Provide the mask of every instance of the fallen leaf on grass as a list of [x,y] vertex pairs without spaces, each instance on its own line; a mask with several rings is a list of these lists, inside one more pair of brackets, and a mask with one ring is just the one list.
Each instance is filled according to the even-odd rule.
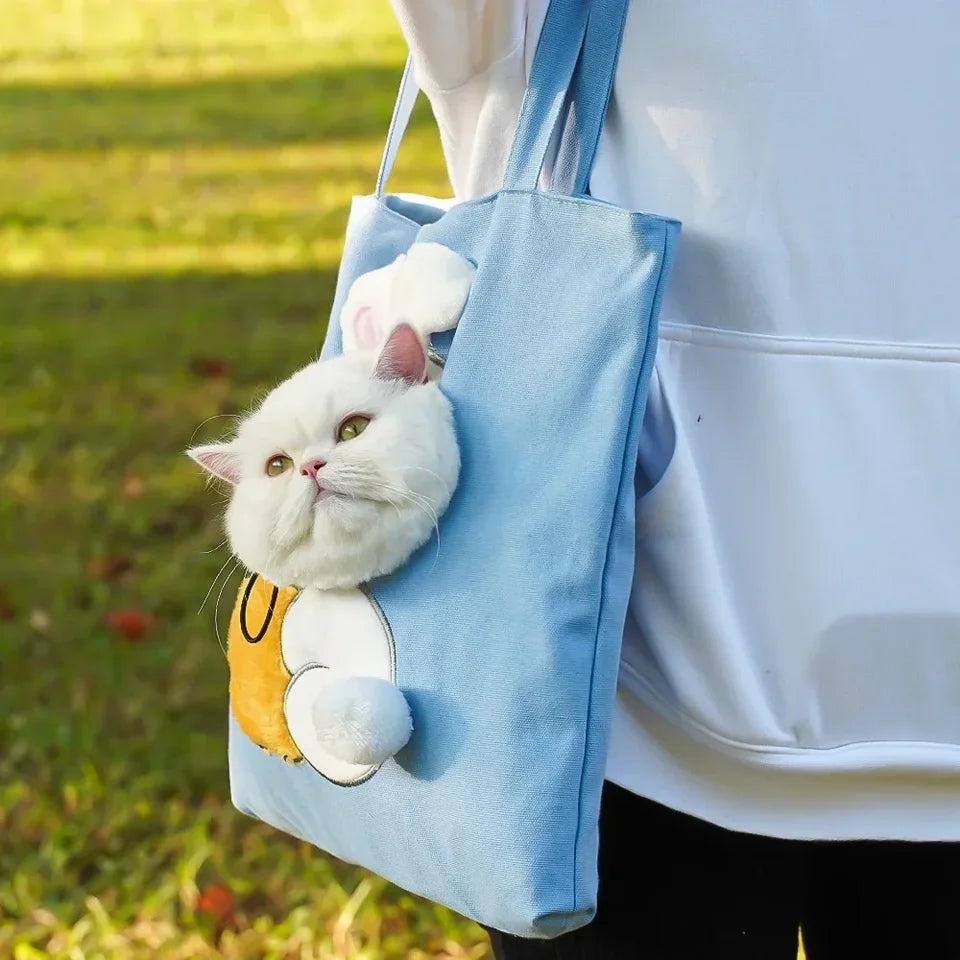
[[131,641],[137,641],[149,630],[156,626],[156,618],[151,614],[135,609],[122,609],[108,612],[105,617],[106,623],[110,627],[124,639]]
[[87,573],[92,577],[99,580],[111,581],[116,579],[133,569],[133,563],[129,558],[121,556],[92,557],[87,564]]
[[210,356],[198,356],[191,359],[190,364],[190,371],[196,375],[207,378],[222,378],[231,376],[234,368],[230,362],[222,358]]
[[200,892],[196,902],[196,908],[199,912],[207,914],[213,917],[218,921],[223,922],[231,918],[233,914],[235,901],[231,890],[225,885],[220,883],[206,885]]
[[146,485],[142,477],[136,474],[129,474],[124,477],[122,487],[122,491],[124,496],[129,499],[136,499],[142,496],[146,490]]

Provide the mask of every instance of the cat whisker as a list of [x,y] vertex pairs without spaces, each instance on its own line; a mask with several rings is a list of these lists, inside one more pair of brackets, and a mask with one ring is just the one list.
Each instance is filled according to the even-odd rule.
[[235,415],[227,414],[217,414],[209,417],[202,421],[195,429],[191,435],[190,440],[188,445],[192,445],[194,439],[201,428],[208,423],[221,418],[227,418],[231,419],[235,422],[239,421],[240,418]]
[[416,470],[428,473],[442,483],[445,483],[438,473],[425,467],[411,464],[407,465],[400,465],[399,470]]
[[197,611],[197,615],[199,616],[224,570],[227,566],[234,558],[232,553],[224,562],[213,579],[207,592],[202,601],[200,606]]
[[402,518],[399,505],[393,500],[388,497],[385,501],[390,504],[395,510],[399,519],[403,519]]
[[437,518],[436,513],[432,506],[432,502],[424,495],[415,492],[380,480],[379,484],[381,488],[401,495],[408,501],[422,508],[435,522]]
[[437,544],[433,568],[438,563],[441,546],[441,539],[437,514],[428,500],[422,496],[387,483],[381,482],[383,489],[396,493],[426,514],[432,522],[437,539]]
[[225,658],[227,657],[227,651],[219,630],[219,608],[223,593],[226,586],[237,569],[242,565],[238,558],[230,572],[223,581],[215,603],[214,618],[215,633],[219,644]]

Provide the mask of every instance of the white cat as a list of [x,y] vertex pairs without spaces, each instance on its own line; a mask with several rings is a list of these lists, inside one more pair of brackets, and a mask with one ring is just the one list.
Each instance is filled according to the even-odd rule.
[[240,426],[234,440],[192,448],[188,453],[207,470],[234,485],[225,523],[232,550],[246,567],[276,584],[324,589],[354,586],[392,571],[429,538],[457,483],[459,455],[449,404],[436,383],[427,380],[427,354],[418,334],[406,323],[394,328],[375,363],[362,351],[314,362],[275,388]]
[[[232,550],[248,569],[275,585],[300,587],[304,596],[292,605],[301,612],[282,637],[283,660],[293,675],[284,700],[284,713],[296,745],[312,764],[336,782],[359,782],[407,742],[411,728],[409,707],[394,683],[394,644],[384,619],[382,643],[370,641],[369,617],[340,612],[359,610],[360,585],[393,571],[430,538],[457,485],[460,461],[451,408],[435,379],[440,370],[427,354],[426,334],[455,324],[465,302],[474,271],[471,265],[437,244],[420,244],[389,267],[360,277],[350,290],[342,319],[346,354],[309,364],[273,390],[240,425],[234,440],[191,448],[187,453],[208,471],[233,485],[225,525]],[[358,643],[371,651],[358,662]],[[307,608],[316,611],[307,621],[302,614]]]

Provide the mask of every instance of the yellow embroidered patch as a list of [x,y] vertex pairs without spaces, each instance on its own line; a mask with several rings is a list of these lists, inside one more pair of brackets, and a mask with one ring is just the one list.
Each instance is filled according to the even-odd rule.
[[284,695],[291,676],[284,663],[281,648],[281,629],[286,610],[299,591],[292,587],[277,587],[256,575],[245,579],[241,585],[228,630],[227,641],[227,656],[230,672],[229,689],[231,710],[241,729],[254,743],[291,763],[303,759],[289,733],[283,710]]

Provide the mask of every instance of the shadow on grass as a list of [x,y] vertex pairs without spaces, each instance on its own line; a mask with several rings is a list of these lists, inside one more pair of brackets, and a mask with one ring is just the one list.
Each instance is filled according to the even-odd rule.
[[[402,66],[367,65],[358,67],[321,69],[278,76],[227,78],[185,82],[114,82],[99,84],[53,85],[25,83],[0,84],[0,149],[59,151],[112,148],[126,146],[157,147],[226,144],[254,146],[383,135],[391,113]],[[432,123],[429,110],[422,102],[412,121],[413,126]]]

